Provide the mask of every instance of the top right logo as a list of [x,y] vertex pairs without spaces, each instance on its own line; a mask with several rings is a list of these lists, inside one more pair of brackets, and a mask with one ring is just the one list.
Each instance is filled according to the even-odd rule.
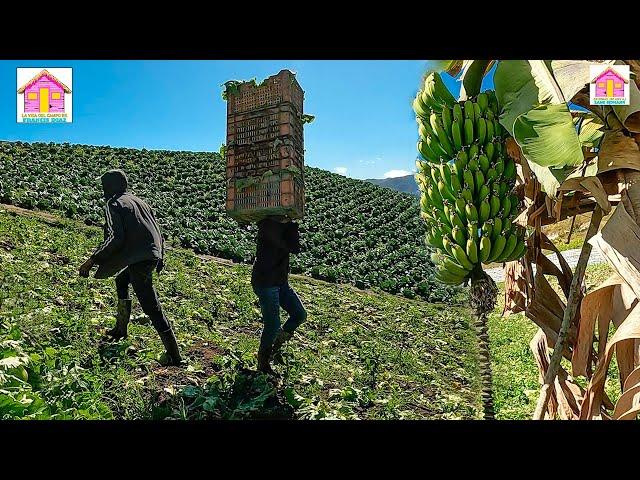
[[630,73],[630,69],[629,65],[590,65],[590,105],[629,105],[630,93],[629,87]]

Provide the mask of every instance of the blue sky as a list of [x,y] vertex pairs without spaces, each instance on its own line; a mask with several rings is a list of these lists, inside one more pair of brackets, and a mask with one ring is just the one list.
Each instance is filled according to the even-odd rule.
[[[226,105],[221,96],[221,84],[230,79],[262,79],[284,68],[294,71],[305,93],[305,112],[316,116],[316,121],[305,127],[306,164],[357,178],[379,178],[412,171],[415,163],[417,130],[411,104],[429,61],[319,61],[275,61],[0,61],[0,140],[63,142],[154,149],[216,151],[225,140],[226,124]],[[16,67],[73,67],[73,123],[53,125],[16,124]],[[459,90],[459,83],[450,78],[445,78],[455,96]]]

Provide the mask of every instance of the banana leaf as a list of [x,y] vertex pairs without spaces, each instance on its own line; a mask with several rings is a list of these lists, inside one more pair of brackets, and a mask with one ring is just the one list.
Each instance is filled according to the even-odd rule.
[[566,103],[550,105],[540,105],[521,115],[516,119],[513,129],[513,136],[521,148],[523,153],[529,162],[545,167],[554,167],[577,166],[584,161],[582,149],[570,112]]
[[547,62],[540,60],[503,60],[498,63],[494,77],[494,84],[497,98],[502,111],[500,118],[500,122],[509,133],[513,135],[514,123],[519,116],[528,112],[533,108],[539,105],[549,103],[565,103],[565,99],[560,88],[554,79]]
[[460,91],[460,101],[479,94],[480,92],[483,79],[490,69],[494,62],[491,60],[465,60],[462,69],[462,74],[460,79],[463,84]]
[[594,115],[587,113],[583,116],[577,117],[573,119],[578,129],[578,135],[581,145],[587,147],[597,147],[599,144],[604,133],[603,129],[604,125],[600,119]]
[[[640,133],[640,91],[636,83],[630,80],[629,84],[630,98],[630,105],[616,105],[612,106],[613,110],[618,118],[629,131],[636,133]],[[617,61],[616,64],[625,64],[621,61]]]
[[591,82],[590,73],[590,66],[598,63],[605,64],[614,64],[612,60],[603,61],[581,60],[551,60],[551,70],[556,83],[557,83],[566,101],[571,101],[575,95],[587,85]]

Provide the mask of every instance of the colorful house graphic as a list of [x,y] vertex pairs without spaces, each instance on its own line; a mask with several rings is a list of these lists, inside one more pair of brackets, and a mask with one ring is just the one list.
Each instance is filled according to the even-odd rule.
[[24,94],[24,113],[65,113],[65,93],[71,93],[71,90],[53,75],[45,69],[40,72],[24,85],[18,89],[18,94]]
[[624,91],[625,89],[625,84],[629,82],[625,79],[613,69],[609,67],[592,80],[591,83],[596,85],[596,97],[623,98],[625,95]]

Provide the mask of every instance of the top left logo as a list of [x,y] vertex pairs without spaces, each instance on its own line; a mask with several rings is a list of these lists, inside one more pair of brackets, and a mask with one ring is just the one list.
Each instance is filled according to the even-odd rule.
[[17,68],[17,123],[72,123],[72,68]]

